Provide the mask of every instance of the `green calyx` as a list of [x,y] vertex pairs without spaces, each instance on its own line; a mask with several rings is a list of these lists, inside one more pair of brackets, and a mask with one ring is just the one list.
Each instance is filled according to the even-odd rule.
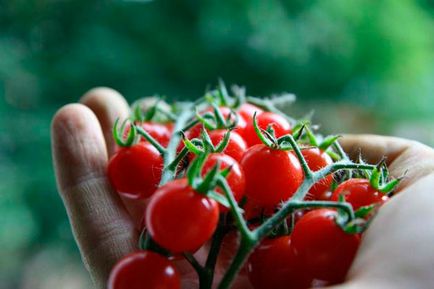
[[158,123],[166,123],[170,121],[176,121],[176,115],[174,115],[172,111],[172,107],[167,104],[164,100],[163,96],[158,96],[142,99],[135,102],[132,106],[132,114],[131,118],[133,122],[145,122],[154,121]]
[[[130,126],[127,126],[129,120],[124,120],[119,129],[119,119],[116,119],[113,129],[113,137],[117,145],[121,147],[129,147],[135,144],[137,139],[137,130],[135,125],[131,123]],[[129,129],[127,136],[125,138],[125,134],[127,129]]]
[[228,130],[224,135],[221,141],[216,145],[213,144],[207,131],[204,127],[201,132],[201,139],[194,139],[190,140],[186,137],[184,133],[182,133],[182,137],[186,148],[191,152],[196,155],[203,153],[207,151],[211,153],[219,153],[223,152],[226,148],[229,142],[230,138],[231,130]]
[[203,166],[206,160],[210,153],[209,151],[205,151],[196,155],[189,168],[186,175],[190,186],[197,192],[215,200],[220,204],[226,207],[229,207],[229,203],[225,197],[215,191],[217,184],[218,179],[221,177],[225,178],[228,174],[227,170],[221,170],[219,162],[209,170],[206,175],[202,177]]
[[368,173],[370,185],[376,190],[384,194],[389,194],[396,189],[400,182],[404,176],[395,179],[389,180],[389,173],[386,164],[385,159],[382,159],[376,167],[372,171]]
[[256,134],[263,144],[273,149],[283,149],[283,148],[276,138],[275,135],[274,130],[272,126],[268,126],[266,130],[262,129],[258,126],[257,119],[257,113],[255,112],[253,116],[253,123],[254,129]]

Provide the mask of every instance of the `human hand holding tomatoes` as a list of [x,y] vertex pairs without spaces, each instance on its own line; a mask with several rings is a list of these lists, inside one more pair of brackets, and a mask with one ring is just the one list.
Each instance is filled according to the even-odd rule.
[[[134,207],[116,194],[107,181],[105,176],[108,157],[114,152],[114,145],[111,139],[111,127],[117,117],[126,117],[128,110],[125,101],[115,92],[105,89],[90,91],[82,100],[83,105],[77,104],[69,105],[61,109],[53,119],[52,133],[53,139],[53,154],[59,190],[64,201],[84,261],[97,287],[105,289],[109,273],[115,262],[134,250],[138,235],[135,226],[137,220]],[[434,213],[430,204],[434,203],[434,196],[431,191],[434,186],[434,154],[432,150],[418,143],[392,138],[369,136],[347,136],[341,141],[345,149],[351,152],[357,152],[359,147],[370,162],[377,162],[383,154],[389,158],[391,175],[400,176],[408,169],[407,177],[402,181],[398,194],[384,205],[366,232],[361,246],[346,281],[342,284],[332,287],[336,289],[398,288],[429,288],[434,281],[431,271],[433,256],[431,246],[434,241]],[[198,280],[187,261],[174,262],[181,276],[183,288],[193,288]],[[245,277],[241,276],[236,288],[251,288]],[[205,253],[201,251],[197,257]]]

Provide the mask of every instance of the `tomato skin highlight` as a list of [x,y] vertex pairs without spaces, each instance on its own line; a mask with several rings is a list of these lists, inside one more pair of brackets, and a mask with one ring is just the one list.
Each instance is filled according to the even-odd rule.
[[[257,123],[259,128],[265,130],[268,126],[272,127],[275,133],[276,138],[289,134],[292,132],[290,123],[282,116],[275,113],[269,112],[262,112],[257,118]],[[247,124],[244,137],[249,147],[257,144],[261,144],[262,142],[257,135],[253,124],[253,120]]]
[[334,201],[338,201],[339,195],[343,195],[346,201],[351,204],[354,210],[356,210],[363,206],[368,206],[372,204],[377,204],[381,205],[389,199],[389,197],[378,191],[373,188],[370,183],[368,179],[349,179],[339,185],[333,193],[331,200]]
[[[230,135],[228,143],[226,147],[223,152],[224,153],[230,156],[236,160],[238,162],[240,162],[242,157],[244,153],[247,149],[247,145],[243,138],[237,133],[235,132],[231,132]],[[214,146],[217,146],[223,139],[227,131],[228,130],[214,130],[208,133],[212,142]]]
[[[327,153],[322,151],[318,148],[311,148],[307,149],[303,149],[302,153],[310,169],[315,172],[333,163],[333,161]],[[313,185],[310,189],[306,198],[304,199],[311,200],[329,200],[331,196],[330,188],[333,181],[333,175],[328,175]]]
[[109,180],[116,191],[120,194],[131,199],[145,199],[152,195],[155,192],[160,181],[163,167],[163,159],[159,152],[149,143],[145,142],[141,142],[130,147],[122,147],[113,155],[108,164],[107,172]]
[[219,217],[219,207],[216,201],[194,191],[188,184],[187,179],[179,179],[170,182],[160,187],[151,199],[146,210],[146,226],[153,240],[173,253],[194,252],[202,246],[212,235],[216,229]]
[[250,256],[247,262],[248,278],[255,289],[267,289],[271,288],[276,289],[297,289],[310,288],[312,279],[300,265],[291,247],[291,236],[282,236],[272,239],[264,239],[261,243]]
[[323,280],[335,284],[343,281],[350,267],[357,252],[360,242],[360,236],[357,234],[346,234],[335,222],[338,213],[334,210],[328,209],[318,209],[309,212],[300,219],[296,224],[292,233],[292,248],[300,263],[309,273],[313,278]]
[[[238,162],[231,157],[225,154],[221,153],[211,153],[207,158],[204,164],[202,171],[203,176],[211,170],[219,161],[220,163],[220,170],[227,169],[225,168],[231,167],[231,171],[226,178],[228,185],[231,189],[233,195],[236,201],[239,202],[243,196],[245,192],[245,178],[244,173]],[[224,213],[229,211],[229,209],[219,204],[220,213]],[[222,188],[217,188],[216,191],[224,196],[224,192],[220,189]]]
[[126,256],[119,261],[114,267],[111,272],[108,283],[108,289],[180,289],[180,276],[172,262],[165,257],[151,251],[139,251]]
[[246,196],[252,199],[256,204],[267,207],[278,205],[281,201],[287,201],[296,191],[304,179],[304,175],[300,164],[297,158],[292,152],[272,149],[262,144],[258,144],[250,148],[244,155],[241,164],[245,174],[246,180]]

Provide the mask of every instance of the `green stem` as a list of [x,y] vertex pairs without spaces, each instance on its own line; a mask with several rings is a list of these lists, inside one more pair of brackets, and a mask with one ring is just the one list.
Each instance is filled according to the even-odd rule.
[[138,126],[136,126],[136,128],[137,132],[153,145],[159,152],[161,155],[165,156],[166,153],[166,149],[155,139],[147,132],[142,128]]
[[240,246],[229,268],[226,272],[217,289],[229,289],[234,279],[238,273],[241,269],[246,259],[255,246],[259,240],[253,240],[247,239],[242,236],[241,239]]
[[348,156],[347,155],[340,144],[338,143],[340,142],[336,141],[333,143],[333,147],[337,152],[343,161],[344,160],[349,160]]
[[220,186],[229,202],[231,213],[232,213],[235,220],[235,222],[243,238],[248,240],[252,240],[253,238],[252,234],[247,225],[241,213],[241,211],[232,193],[230,188],[227,183],[226,179],[220,176],[217,180],[217,184]]
[[176,157],[173,162],[168,165],[168,169],[176,172],[176,170],[179,164],[182,160],[188,153],[189,152],[188,148],[184,147],[181,151]]
[[[222,280],[218,288],[223,289],[229,288],[251,250],[277,226],[296,209],[312,207],[330,207],[339,208],[345,211],[349,217],[349,221],[354,220],[354,213],[350,204],[346,203],[326,201],[302,201],[312,185],[329,174],[341,169],[372,169],[376,167],[372,165],[356,164],[346,160],[344,160],[307,176],[304,181],[291,199],[287,201],[277,213],[267,220],[252,233],[248,228],[244,236],[242,233],[242,241],[239,249],[234,259]],[[231,205],[231,211],[233,212],[237,225],[240,229],[245,222],[239,212],[235,210],[237,207]],[[296,143],[293,149],[301,153]],[[242,229],[239,230],[243,233]],[[231,204],[230,198],[228,197]]]
[[205,270],[204,267],[202,267],[195,257],[190,253],[183,253],[183,254],[185,258],[192,266],[197,273],[199,277],[203,274]]
[[224,216],[225,215],[221,214],[218,226],[214,234],[208,255],[205,265],[205,274],[200,281],[200,288],[207,288],[207,289],[211,288],[213,282],[215,269],[222,242],[227,232],[226,227],[224,223]]
[[166,149],[164,156],[164,169],[162,175],[161,180],[159,185],[161,186],[171,180],[175,177],[175,170],[171,169],[170,165],[172,164],[176,157],[176,152],[179,144],[181,140],[181,134],[178,132],[184,127],[188,120],[192,116],[193,108],[191,107],[186,107],[181,113],[178,118],[177,122],[175,123],[174,132],[170,141]]
[[285,141],[289,142],[293,149],[301,165],[306,179],[308,179],[312,178],[312,174],[313,174],[306,161],[297,143],[293,137],[294,136],[288,135],[287,135],[280,138],[278,139],[279,143],[283,142],[281,141]]

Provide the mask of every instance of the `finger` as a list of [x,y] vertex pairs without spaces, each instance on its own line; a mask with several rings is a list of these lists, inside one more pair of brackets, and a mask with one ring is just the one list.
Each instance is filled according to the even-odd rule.
[[74,235],[78,244],[84,261],[96,284],[97,288],[105,288],[107,278],[114,263],[121,257],[135,249],[136,232],[129,216],[126,212],[118,195],[112,190],[106,178],[107,153],[104,138],[98,121],[90,109],[80,104],[73,104],[62,107],[53,118],[52,127],[52,146],[54,163],[59,191],[64,202],[72,227]]
[[108,154],[112,155],[116,148],[112,133],[112,129],[117,118],[123,120],[129,117],[129,107],[126,101],[120,93],[112,89],[103,87],[98,87],[87,92],[80,100],[81,103],[89,107],[93,111],[100,123],[104,136],[107,148]]
[[376,163],[385,157],[391,173],[395,178],[405,174],[406,176],[401,183],[399,189],[402,189],[431,173],[434,172],[434,150],[431,148],[418,142],[394,137],[389,137],[373,135],[346,135],[339,141],[344,149],[353,159],[357,159],[360,152],[362,157],[370,163]]
[[[89,90],[80,100],[80,102],[90,108],[96,116],[100,124],[105,140],[107,149],[109,156],[113,155],[116,149],[116,145],[113,136],[112,132],[115,121],[119,118],[119,119],[123,120],[129,117],[129,107],[126,101],[120,93],[110,88],[103,87],[100,87]],[[139,202],[135,200],[131,200],[127,198],[121,197],[137,228],[140,227],[144,209],[147,205],[142,202]]]

